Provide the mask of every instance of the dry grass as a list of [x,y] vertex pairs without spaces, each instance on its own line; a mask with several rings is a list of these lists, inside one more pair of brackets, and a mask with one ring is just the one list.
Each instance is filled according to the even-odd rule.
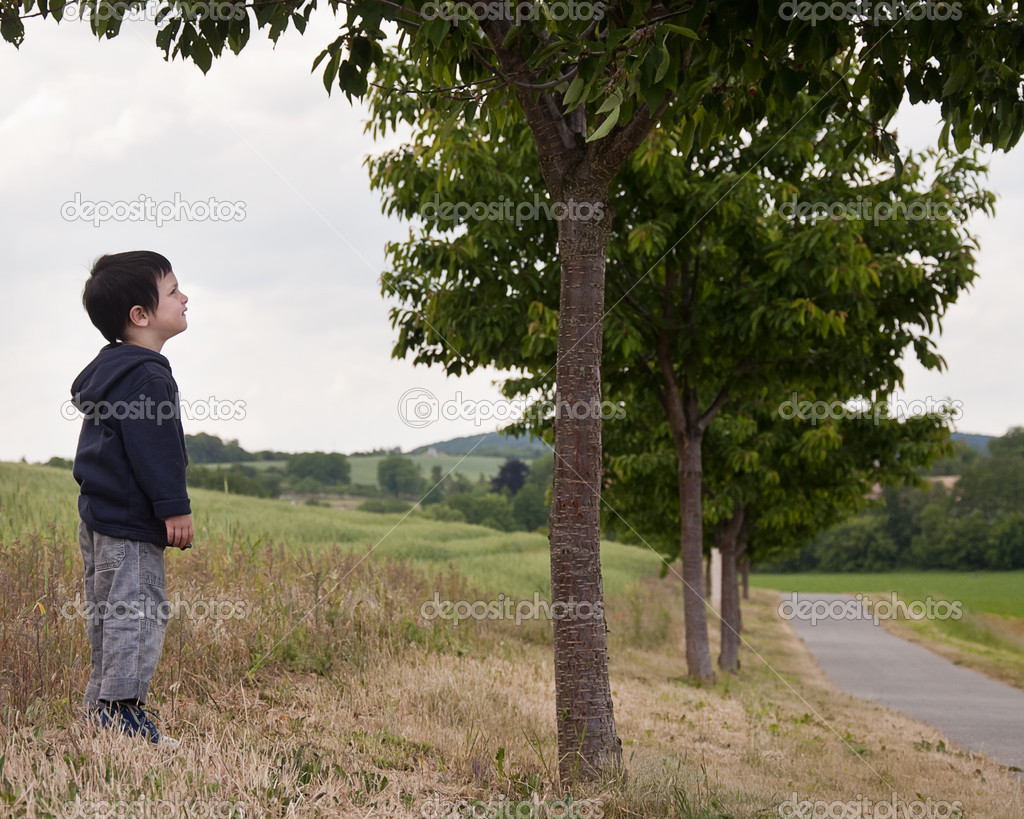
[[[88,655],[83,621],[61,617],[61,608],[79,592],[80,557],[69,534],[56,528],[0,546],[0,813],[22,816],[102,815],[97,806],[127,815],[344,816],[432,816],[449,800],[479,799],[477,815],[500,816],[499,805],[519,805],[519,816],[553,815],[550,810],[527,811],[524,803],[569,798],[557,786],[550,634],[546,623],[423,621],[418,608],[437,591],[446,599],[490,599],[451,571],[431,577],[399,561],[382,561],[337,549],[293,554],[278,543],[246,557],[216,541],[168,557],[169,594],[183,599],[245,603],[244,617],[217,620],[177,617],[171,622],[149,704],[160,712],[165,732],[182,740],[181,748],[168,752],[85,727],[78,717]],[[937,732],[891,712],[834,692],[789,628],[775,615],[776,595],[757,590],[745,608],[746,637],[763,659],[743,648],[741,673],[705,688],[685,682],[678,581],[653,579],[608,602],[613,693],[627,776],[573,792],[575,815],[618,817],[752,817],[773,815],[788,796],[849,802],[859,797],[961,801],[966,816],[1000,819],[1024,816],[1022,784],[1003,768],[952,747]]]

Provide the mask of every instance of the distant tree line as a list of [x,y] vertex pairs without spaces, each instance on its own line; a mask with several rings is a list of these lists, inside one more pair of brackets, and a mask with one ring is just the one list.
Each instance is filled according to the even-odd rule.
[[[546,527],[550,502],[548,491],[551,485],[553,458],[550,454],[535,459],[528,464],[514,457],[507,458],[496,476],[489,480],[482,476],[474,483],[460,473],[445,474],[440,464],[434,466],[429,477],[424,476],[418,464],[410,458],[395,454],[383,458],[378,464],[378,483],[382,492],[391,495],[390,499],[369,499],[360,506],[363,511],[386,512],[406,511],[412,507],[410,501],[418,501],[425,516],[438,520],[465,522],[487,526],[502,531],[534,531]],[[407,501],[402,506],[394,501],[403,498]]]
[[258,461],[285,461],[292,457],[290,453],[266,450],[255,452],[250,452],[241,447],[237,439],[224,441],[220,438],[206,433],[200,433],[193,435],[186,435],[186,445],[190,463],[201,464],[219,464]]
[[[219,437],[203,433],[186,436],[186,445],[189,457],[187,480],[189,486],[260,497],[277,497],[286,491],[309,494],[350,491],[351,466],[345,454],[320,452],[290,453],[267,450],[250,452],[241,447],[237,440],[222,441]],[[376,487],[360,487],[362,494],[375,493]],[[258,467],[252,464],[269,461],[275,463]]]
[[935,465],[932,474],[960,474],[950,490],[938,481],[923,489],[884,490],[882,498],[864,512],[818,535],[812,543],[793,557],[774,564],[754,567],[762,571],[874,572],[901,569],[986,570],[1024,569],[1024,427],[1016,427],[1000,438],[991,440],[987,457],[961,444],[955,456]]

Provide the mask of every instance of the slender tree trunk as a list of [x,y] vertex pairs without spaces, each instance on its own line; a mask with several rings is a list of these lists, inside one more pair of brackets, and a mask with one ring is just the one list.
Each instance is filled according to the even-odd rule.
[[666,268],[663,306],[656,353],[661,379],[658,389],[659,397],[667,418],[677,458],[680,517],[680,548],[682,564],[687,671],[689,678],[703,682],[713,682],[715,677],[710,654],[703,571],[702,460],[702,443],[706,428],[728,398],[726,390],[721,390],[707,409],[701,414],[698,390],[685,377],[686,361],[682,362],[684,375],[677,377],[676,368],[677,347],[681,334],[692,333],[694,326],[692,311],[697,289],[696,272],[685,265],[678,270],[672,267]]
[[741,562],[742,590],[742,600],[749,600],[749,577],[750,561],[749,557],[744,557]]
[[[555,463],[550,529],[552,604],[563,603],[568,616],[558,617],[553,607],[555,684],[560,776],[563,782],[598,776],[603,771],[621,766],[621,744],[616,734],[608,671],[607,630],[603,614],[603,588],[600,563],[601,413],[601,361],[606,251],[611,218],[610,212],[601,220],[559,222],[559,251],[561,263],[561,285],[554,432]],[[594,201],[593,197],[575,195],[578,201]]]
[[740,616],[740,607],[737,568],[738,548],[737,539],[743,524],[743,506],[738,506],[732,518],[716,527],[715,542],[721,553],[722,559],[721,584],[721,628],[720,651],[718,665],[721,670],[734,673],[739,670],[738,652],[742,627]]
[[705,682],[713,682],[715,677],[710,654],[703,571],[702,472],[702,436],[677,435],[673,432],[677,447],[679,494],[681,524],[680,541],[682,565],[687,670],[690,678]]

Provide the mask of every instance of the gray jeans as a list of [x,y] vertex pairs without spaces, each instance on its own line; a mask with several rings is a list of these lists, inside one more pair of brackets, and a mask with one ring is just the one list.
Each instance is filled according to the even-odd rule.
[[169,609],[165,588],[164,547],[151,543],[112,537],[95,532],[81,520],[79,528],[80,545],[83,558],[87,629],[91,648],[91,673],[84,699],[86,707],[95,706],[98,700],[137,700],[144,705],[149,684],[161,655]]

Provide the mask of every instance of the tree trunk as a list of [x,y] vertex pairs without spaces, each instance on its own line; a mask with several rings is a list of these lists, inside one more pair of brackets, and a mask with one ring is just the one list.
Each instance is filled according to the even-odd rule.
[[709,602],[708,598],[708,594],[712,589],[712,572],[713,556],[710,554],[706,561],[704,561],[704,582],[705,602]]
[[749,557],[744,557],[741,562],[742,590],[742,600],[749,600],[749,575],[750,561]]
[[696,391],[687,389],[682,396],[675,376],[668,332],[663,332],[659,340],[658,357],[663,380],[660,396],[669,424],[677,456],[679,504],[680,510],[680,547],[682,566],[687,672],[691,679],[713,683],[715,676],[710,655],[703,572],[702,469],[702,443],[706,416],[699,415]]
[[[600,563],[601,413],[601,362],[605,264],[611,217],[607,209],[603,219],[587,221],[561,220],[559,226],[561,282],[554,432],[554,482],[550,524],[551,582],[552,604],[563,603],[568,616],[558,617],[553,607],[555,686],[560,779],[567,783],[621,767],[621,744],[616,734],[608,671],[607,630],[603,614],[603,588]],[[577,201],[595,201],[594,197],[575,195]]]
[[715,536],[716,545],[721,553],[722,564],[721,579],[721,628],[720,651],[718,665],[721,670],[734,673],[739,670],[738,652],[742,627],[740,616],[740,604],[737,572],[738,554],[737,538],[743,525],[743,507],[738,505],[732,518],[716,527]]
[[703,578],[702,473],[702,436],[683,436],[683,441],[677,440],[678,473],[681,523],[680,542],[682,565],[687,671],[690,678],[705,682],[713,682],[715,678],[710,655],[705,594]]
[[[551,556],[552,602],[572,603],[581,610],[579,617],[553,617],[557,731],[560,777],[564,783],[596,777],[609,768],[621,768],[621,743],[616,735],[608,671],[607,641],[600,562],[601,414],[601,367],[606,257],[612,219],[608,194],[611,180],[640,146],[674,98],[670,92],[655,111],[639,105],[627,123],[616,125],[606,137],[587,143],[587,105],[567,113],[560,92],[535,93],[528,80],[538,78],[518,46],[507,46],[513,23],[475,10],[477,21],[493,49],[504,76],[526,80],[515,84],[515,93],[535,140],[540,167],[552,204],[587,203],[603,212],[589,211],[590,219],[561,218],[557,225],[561,269],[558,348],[556,367],[555,464],[549,540]],[[582,617],[583,603],[589,603],[601,616]]]

